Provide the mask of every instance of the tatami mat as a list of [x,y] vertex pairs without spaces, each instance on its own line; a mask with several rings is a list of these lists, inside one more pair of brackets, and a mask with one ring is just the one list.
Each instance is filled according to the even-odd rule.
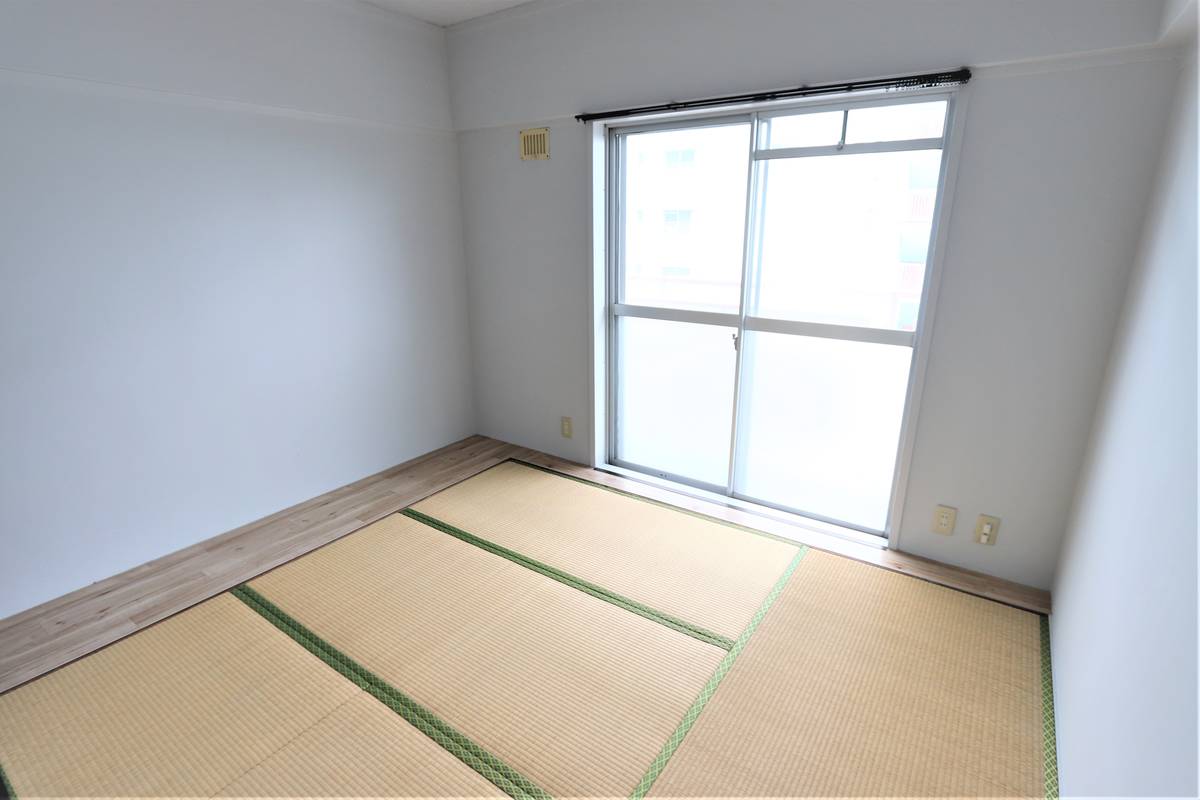
[[234,598],[222,595],[0,697],[0,760],[18,795],[212,795],[360,691],[309,655]]
[[825,553],[810,551],[652,788],[651,797],[917,797],[1042,796],[1042,711],[1039,616]]
[[504,793],[368,694],[358,694],[272,756],[249,771],[220,793],[224,797],[507,797]]
[[[209,796],[225,791],[240,794],[338,794],[341,786],[423,794],[496,794],[496,789],[390,711],[308,653],[235,598],[223,594],[0,697],[0,762],[18,797],[73,796]],[[306,769],[282,776],[299,759],[306,763]],[[352,783],[341,779],[353,772]]]
[[250,586],[319,636],[415,700],[551,794],[558,796],[626,796],[637,784],[724,655],[724,651],[567,586],[403,516],[395,515],[253,581]]
[[737,639],[797,550],[795,546],[513,462],[506,462],[415,504],[414,509],[490,541],[730,639]]
[[[419,504],[420,511],[514,552],[505,553],[398,513],[223,594],[0,697],[0,764],[18,797],[64,796],[500,796],[500,791],[451,752],[486,772],[494,765],[517,772],[527,790],[564,797],[735,797],[1036,797],[1055,790],[1053,753],[1050,697],[1041,617],[827,553],[803,549],[509,462]],[[739,641],[727,651],[613,599],[617,594]],[[596,592],[523,560],[527,557],[597,585]]]

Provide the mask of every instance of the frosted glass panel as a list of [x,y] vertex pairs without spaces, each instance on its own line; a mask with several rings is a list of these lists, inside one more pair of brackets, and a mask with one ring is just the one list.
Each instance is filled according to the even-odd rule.
[[640,466],[720,486],[726,485],[731,431],[735,357],[732,328],[625,317],[618,319],[617,438],[617,458]]
[[740,416],[742,425],[738,443],[739,467],[735,489],[742,495],[876,531],[885,527],[906,393],[912,350],[904,347],[766,333],[747,331]]
[[915,103],[854,109],[850,109],[847,126],[847,144],[866,143],[931,138],[940,138],[943,134],[946,110],[946,101]]
[[837,145],[841,137],[844,115],[844,111],[839,111],[802,114],[798,115],[768,118],[760,122],[759,147],[765,149]]
[[622,213],[624,252],[622,299],[627,304],[737,313],[739,307],[750,124],[739,124],[631,134],[625,138],[625,193]]
[[750,313],[755,316],[865,327],[914,331],[924,279],[940,168],[941,150],[930,150],[772,160],[762,163],[762,236]]

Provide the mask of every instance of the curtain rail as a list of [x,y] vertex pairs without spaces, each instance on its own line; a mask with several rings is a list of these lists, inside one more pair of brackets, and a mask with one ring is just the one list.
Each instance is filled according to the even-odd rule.
[[963,67],[954,70],[832,84],[805,86],[789,89],[717,97],[581,114],[575,116],[580,122],[636,116],[640,115],[773,101],[787,99],[881,89],[914,89],[967,83],[971,77],[970,69]]

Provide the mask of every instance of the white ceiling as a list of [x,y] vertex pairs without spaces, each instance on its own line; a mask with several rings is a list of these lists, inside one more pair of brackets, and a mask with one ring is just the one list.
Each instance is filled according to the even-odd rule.
[[532,0],[368,0],[374,4],[441,26],[447,26],[523,4]]

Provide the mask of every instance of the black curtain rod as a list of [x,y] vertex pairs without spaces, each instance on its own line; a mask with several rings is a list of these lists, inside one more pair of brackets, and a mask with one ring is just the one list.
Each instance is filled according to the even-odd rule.
[[956,70],[905,76],[857,81],[844,83],[797,87],[798,88],[685,101],[583,114],[576,115],[576,119],[583,122],[676,111],[763,102],[787,99],[879,89],[910,89],[967,83],[971,77],[971,71],[964,67]]

